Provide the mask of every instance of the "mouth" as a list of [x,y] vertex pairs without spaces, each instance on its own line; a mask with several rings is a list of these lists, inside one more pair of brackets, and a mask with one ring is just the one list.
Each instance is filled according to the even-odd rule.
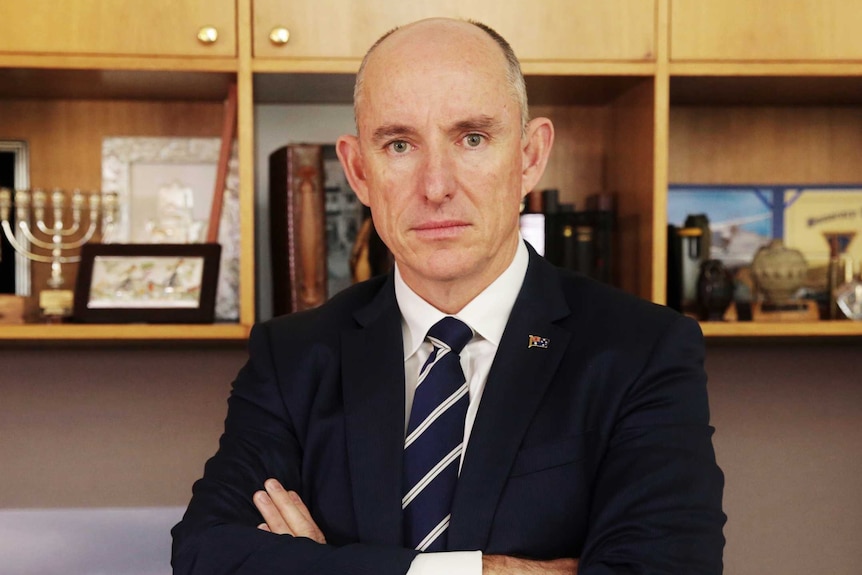
[[469,227],[469,223],[459,220],[441,220],[421,223],[413,227],[413,231],[421,237],[432,239],[443,239],[455,237],[459,235]]

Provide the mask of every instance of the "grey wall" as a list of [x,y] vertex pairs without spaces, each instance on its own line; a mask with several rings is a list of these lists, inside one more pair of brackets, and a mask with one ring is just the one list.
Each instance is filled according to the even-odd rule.
[[[0,347],[0,508],[85,507],[151,507],[184,505],[207,457],[215,450],[230,383],[245,358],[243,346],[187,346],[181,347]],[[784,343],[709,345],[708,367],[717,456],[726,473],[725,509],[728,514],[726,573],[740,575],[766,573],[852,575],[859,573],[859,543],[862,539],[862,462],[862,387],[860,342],[821,345]]]
[[707,362],[717,455],[726,475],[725,510],[729,517],[727,528],[726,574],[795,574],[822,573],[851,575],[860,573],[858,553],[862,547],[862,383],[862,341],[830,345],[770,344],[710,346]]
[[206,457],[215,451],[225,412],[230,383],[245,359],[244,344],[216,347],[192,347],[178,344],[163,348],[131,347],[0,347],[0,508],[150,506],[186,505],[191,493],[191,483],[201,474]]

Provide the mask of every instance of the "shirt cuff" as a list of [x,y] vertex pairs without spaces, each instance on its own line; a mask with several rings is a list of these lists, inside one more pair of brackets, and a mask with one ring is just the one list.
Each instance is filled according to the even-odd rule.
[[438,575],[443,572],[449,575],[482,575],[482,551],[459,551],[454,552],[420,553],[415,557],[406,575]]

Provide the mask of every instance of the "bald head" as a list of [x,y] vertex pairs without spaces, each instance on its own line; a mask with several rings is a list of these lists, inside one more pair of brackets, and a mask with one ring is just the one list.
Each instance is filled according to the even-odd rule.
[[[454,42],[464,45],[468,51],[471,45],[477,49],[493,49],[500,55],[500,70],[505,75],[506,83],[520,111],[522,131],[526,128],[529,118],[529,114],[525,82],[518,59],[508,42],[494,30],[486,25],[478,22],[439,18],[433,18],[416,22],[391,30],[378,39],[367,52],[357,74],[354,92],[354,115],[359,131],[359,114],[364,95],[367,68],[373,65],[383,51],[393,52],[413,42],[442,47]],[[394,57],[391,53],[385,57]]]

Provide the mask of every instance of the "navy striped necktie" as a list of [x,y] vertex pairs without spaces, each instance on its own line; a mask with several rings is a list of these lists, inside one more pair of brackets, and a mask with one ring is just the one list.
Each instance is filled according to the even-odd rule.
[[474,334],[468,326],[454,317],[445,317],[429,329],[427,337],[434,349],[420,372],[409,420],[405,442],[404,463],[404,495],[402,502],[406,546],[423,551],[441,551],[446,549],[447,533],[451,506],[457,480],[464,435],[464,424],[469,401],[468,386],[461,368],[459,354]]

